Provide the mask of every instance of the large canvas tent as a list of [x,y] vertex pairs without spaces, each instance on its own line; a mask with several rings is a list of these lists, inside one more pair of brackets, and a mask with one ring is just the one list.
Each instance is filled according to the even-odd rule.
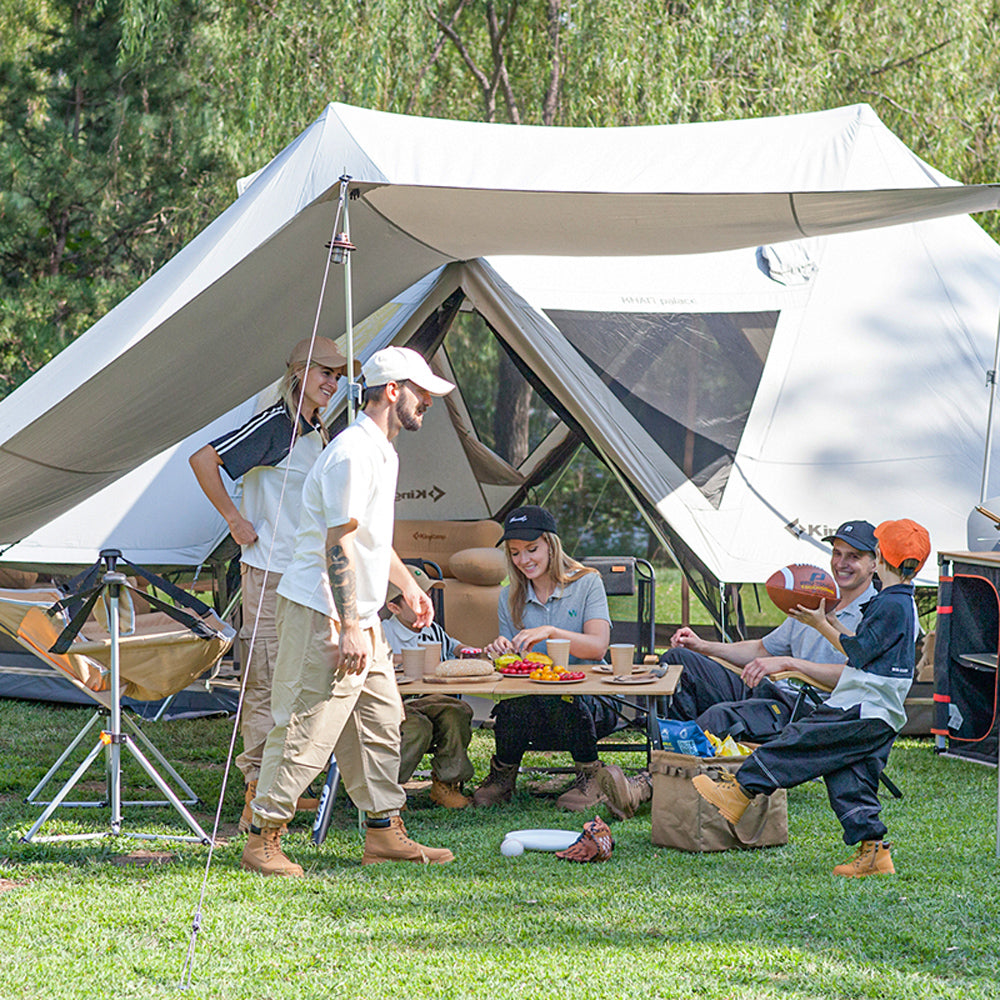
[[[401,437],[400,518],[488,516],[503,508],[583,440],[606,461],[718,613],[719,583],[762,580],[781,562],[825,560],[820,535],[846,516],[916,516],[926,521],[939,548],[959,545],[979,489],[987,398],[983,385],[995,340],[1000,253],[974,222],[953,213],[997,207],[996,187],[959,187],[912,155],[865,106],[779,119],[611,130],[541,129],[410,119],[331,104],[324,116],[252,179],[236,202],[171,262],[0,406],[0,539],[18,540],[188,435],[204,442],[203,427],[274,379],[275,357],[313,326],[341,173],[352,176],[355,301],[361,357],[387,342],[412,342],[450,367],[448,326],[457,308],[475,308],[560,420],[520,469],[511,469],[481,446],[466,402],[434,408],[422,435]],[[342,290],[334,280],[320,310],[320,332],[337,338],[344,330]],[[20,563],[39,553],[36,535],[6,554]],[[92,510],[114,509],[114,486]]]

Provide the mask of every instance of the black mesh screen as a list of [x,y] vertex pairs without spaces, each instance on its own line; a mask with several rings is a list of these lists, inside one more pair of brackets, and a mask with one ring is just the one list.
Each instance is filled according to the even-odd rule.
[[714,505],[718,506],[758,385],[779,315],[778,311],[731,313],[614,313],[561,310],[547,310],[546,314],[604,383]]

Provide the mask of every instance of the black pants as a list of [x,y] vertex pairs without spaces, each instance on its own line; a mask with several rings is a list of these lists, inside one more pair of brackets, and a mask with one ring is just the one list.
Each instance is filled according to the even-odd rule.
[[738,674],[703,655],[687,649],[678,648],[667,651],[661,658],[661,664],[682,664],[683,670],[668,713],[669,717],[684,721],[696,720],[700,727],[722,738],[727,735],[755,742],[765,742],[777,736],[791,720],[795,697],[765,678],[754,688],[747,686]]
[[595,696],[525,696],[498,702],[492,712],[495,719],[496,757],[505,764],[518,765],[527,749],[569,751],[576,763],[589,763],[598,760],[597,740],[618,728],[618,717],[608,699]]
[[891,726],[879,719],[861,719],[859,705],[847,710],[820,705],[807,717],[786,727],[779,736],[756,751],[744,762],[737,773],[737,780],[747,794],[769,794],[778,788],[790,788],[817,777],[825,779],[830,804],[842,826],[845,844],[854,844],[864,840],[882,840],[888,832],[880,817],[881,805],[877,794],[879,779],[896,735]]

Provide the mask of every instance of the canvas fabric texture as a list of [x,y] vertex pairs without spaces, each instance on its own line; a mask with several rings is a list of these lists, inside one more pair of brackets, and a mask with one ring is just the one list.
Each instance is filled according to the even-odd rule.
[[691,780],[696,776],[724,769],[736,774],[745,758],[701,758],[664,751],[652,751],[650,766],[653,791],[651,813],[653,843],[658,846],[703,853],[735,849],[747,849],[786,844],[788,840],[787,798],[783,789],[768,796],[758,796],[752,802],[738,824],[730,824],[715,807],[700,797]]

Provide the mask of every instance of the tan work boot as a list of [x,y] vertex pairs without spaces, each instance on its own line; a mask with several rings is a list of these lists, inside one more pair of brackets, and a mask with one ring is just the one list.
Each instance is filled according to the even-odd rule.
[[[248,833],[253,820],[251,804],[256,795],[258,780],[253,780],[246,783],[244,806],[238,824],[239,833]],[[314,811],[318,808],[319,800],[314,797],[299,797],[296,804],[296,809],[300,811]],[[282,824],[281,833],[287,832],[287,824]]]
[[718,783],[707,775],[697,775],[692,780],[694,787],[703,798],[715,806],[730,823],[738,823],[751,800],[743,791],[736,779],[730,772],[725,770],[720,773],[720,779]]
[[251,803],[255,797],[258,783],[256,779],[246,783],[245,788],[244,806],[238,824],[238,829],[240,833],[245,833],[249,831],[252,824],[253,818]]
[[241,868],[250,871],[254,871],[266,876],[304,877],[303,868],[287,857],[281,850],[282,829],[278,827],[266,828],[251,826],[241,861]]
[[590,811],[606,800],[598,779],[603,766],[600,761],[584,763],[575,763],[577,777],[574,783],[568,790],[558,797],[556,804],[560,808],[570,811]]
[[472,803],[472,799],[463,794],[460,782],[443,782],[432,774],[432,782],[430,792],[430,798],[434,803],[446,808],[459,809],[465,808]]
[[605,798],[609,809],[616,818],[621,819],[632,818],[641,804],[651,799],[652,795],[651,777],[648,771],[643,771],[633,777],[628,777],[618,765],[610,765],[602,768],[598,773],[597,779],[599,787]]
[[390,818],[390,826],[383,828],[367,827],[362,865],[375,864],[390,861],[408,861],[426,864],[444,864],[455,860],[452,852],[445,848],[433,848],[422,845],[409,838],[401,817],[395,816]]
[[847,877],[863,877],[871,875],[894,874],[895,870],[890,853],[890,843],[886,841],[872,840],[874,841],[863,841],[857,845],[856,854],[853,860],[837,866],[832,870],[835,875]]
[[519,766],[504,763],[493,755],[489,775],[482,785],[474,793],[472,802],[474,807],[487,807],[511,802]]

